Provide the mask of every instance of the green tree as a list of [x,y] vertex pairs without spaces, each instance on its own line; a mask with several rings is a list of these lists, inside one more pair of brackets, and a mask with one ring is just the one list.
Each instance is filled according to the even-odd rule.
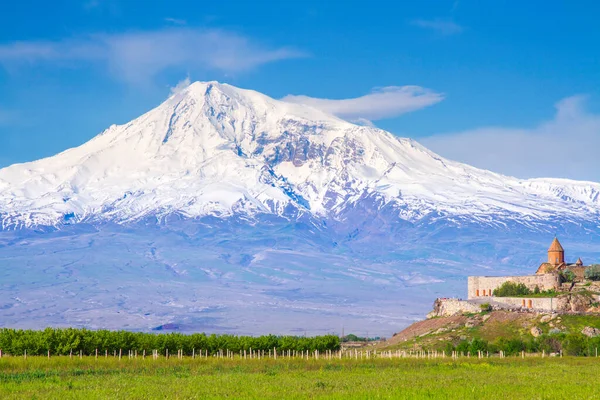
[[561,271],[559,274],[563,282],[572,282],[574,281],[576,277],[573,271],[566,269],[568,270]]
[[586,268],[584,275],[585,279],[596,281],[600,281],[600,264],[594,264]]
[[570,334],[566,336],[566,337],[563,343],[563,349],[565,354],[575,356],[586,355],[588,347],[587,344],[587,338],[580,334]]
[[493,291],[493,295],[497,297],[507,297],[528,295],[531,294],[531,290],[523,283],[518,283],[507,281]]

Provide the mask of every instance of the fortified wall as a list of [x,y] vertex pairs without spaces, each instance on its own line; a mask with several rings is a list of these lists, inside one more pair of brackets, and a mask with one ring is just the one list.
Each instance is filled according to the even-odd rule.
[[439,317],[445,317],[470,313],[478,313],[482,311],[481,305],[488,304],[494,308],[498,309],[514,309],[535,311],[542,312],[554,312],[569,311],[565,306],[565,301],[557,298],[539,298],[505,297],[490,297],[488,298],[481,298],[477,301],[469,300],[462,300],[454,298],[439,298],[434,302],[433,311],[427,315],[428,318]]
[[501,308],[514,309],[529,309],[535,311],[552,312],[559,311],[559,301],[555,298],[531,298],[509,297],[492,297],[490,300],[490,304]]
[[595,307],[594,304],[600,302],[600,295],[596,295],[571,293],[562,293],[555,297],[480,297],[476,299],[468,300],[462,300],[454,298],[440,298],[436,299],[433,309],[427,316],[428,318],[439,317],[445,317],[457,315],[462,315],[466,313],[481,313],[483,305],[489,305],[494,309],[498,309],[539,312],[562,313],[576,312],[574,313],[589,312],[589,309]]
[[464,300],[462,300],[455,298],[439,298],[434,302],[433,311],[428,314],[427,318],[438,317],[443,317],[463,314],[464,313],[477,313],[481,312],[481,306],[478,304]]
[[468,299],[478,299],[484,297],[491,297],[493,294],[493,290],[499,287],[505,282],[510,281],[518,284],[522,283],[533,291],[537,285],[541,291],[553,289],[557,290],[560,286],[560,277],[556,274],[551,273],[549,274],[545,274],[521,276],[505,276],[501,277],[479,276],[470,276],[468,279]]

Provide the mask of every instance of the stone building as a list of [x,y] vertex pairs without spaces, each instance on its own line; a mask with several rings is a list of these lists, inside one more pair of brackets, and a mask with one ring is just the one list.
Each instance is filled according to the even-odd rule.
[[[577,296],[571,293],[576,281],[584,281],[586,268],[580,258],[574,263],[566,263],[565,258],[565,251],[556,237],[548,249],[548,261],[541,264],[534,275],[516,276],[472,276],[468,278],[468,300],[448,298],[438,298],[434,304],[434,311],[427,317],[445,316],[476,312],[484,307],[512,310],[527,310],[539,312],[573,312],[585,311],[596,302],[600,302],[600,295],[596,295],[591,298],[587,295],[583,296]],[[562,296],[541,296],[528,295],[516,297],[498,297],[493,295],[495,289],[508,281],[527,286],[532,291],[538,288],[542,291],[552,290],[565,291]],[[569,270],[575,274],[574,283],[563,284],[564,273]]]
[[561,282],[560,273],[568,270],[573,272],[577,280],[583,280],[586,267],[580,258],[574,263],[569,263],[565,262],[565,253],[564,249],[556,237],[554,238],[548,250],[548,257],[547,262],[542,263],[537,270],[535,275],[494,277],[488,276],[472,276],[468,278],[468,299],[477,299],[493,296],[493,291],[504,283],[509,281],[516,283],[522,283],[533,291],[537,287],[541,290],[559,289]]
[[556,237],[555,237],[548,251],[548,261],[541,264],[535,274],[544,274],[568,270],[572,270],[577,276],[579,272],[582,276],[586,268],[580,258],[574,263],[565,263],[565,253],[564,249]]

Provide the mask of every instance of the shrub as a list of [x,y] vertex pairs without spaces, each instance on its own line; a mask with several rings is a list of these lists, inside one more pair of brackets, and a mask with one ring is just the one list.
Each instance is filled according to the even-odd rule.
[[586,338],[582,335],[578,334],[569,334],[565,339],[563,343],[563,348],[566,354],[574,356],[587,355],[587,342]]
[[539,343],[539,351],[544,351],[547,353],[553,353],[551,352],[558,353],[562,347],[561,343],[561,339],[555,335],[551,335],[549,336],[545,335],[538,338],[537,339]]
[[458,343],[458,344],[455,348],[456,351],[461,354],[467,354],[469,351],[470,343],[466,340],[462,340],[462,341]]
[[533,292],[535,294],[540,294],[541,292],[540,288],[538,288],[540,287],[536,285]]
[[453,345],[451,341],[447,341],[444,347],[444,350],[445,354],[450,355],[455,350],[455,346]]
[[585,279],[587,279],[595,281],[600,281],[600,264],[594,264],[587,268],[584,275]]
[[531,290],[523,283],[517,283],[509,281],[505,282],[499,287],[493,291],[493,295],[499,297],[503,297],[520,296],[527,295],[531,294]]
[[351,342],[366,341],[366,339],[358,336],[354,334],[349,334],[345,336],[342,339],[343,342]]
[[480,307],[483,313],[484,312],[491,311],[491,305],[488,303],[484,303],[480,305]]
[[514,338],[512,339],[501,338],[496,341],[494,348],[501,350],[507,355],[516,355],[522,351],[526,350],[526,344],[522,340]]
[[480,339],[474,338],[469,345],[469,350],[472,355],[476,355],[478,351],[486,352],[488,349],[488,345],[487,341]]

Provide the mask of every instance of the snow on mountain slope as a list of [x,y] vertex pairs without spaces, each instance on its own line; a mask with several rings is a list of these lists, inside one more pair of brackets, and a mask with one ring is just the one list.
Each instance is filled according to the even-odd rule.
[[540,219],[554,215],[596,221],[600,213],[600,183],[550,179],[519,180],[444,159],[411,140],[397,138],[382,130],[352,124],[307,106],[277,101],[259,93],[213,82],[196,82],[149,112],[125,125],[113,126],[83,145],[39,161],[14,165],[0,170],[0,217],[3,228],[61,224],[67,221],[110,220],[123,223],[154,215],[159,217],[174,213],[189,217],[241,214],[251,216],[261,212],[291,217],[303,213],[336,219],[347,208],[367,198],[378,198],[381,204],[393,204],[399,218],[414,221],[431,214],[467,216],[475,219],[493,216],[524,221]]

